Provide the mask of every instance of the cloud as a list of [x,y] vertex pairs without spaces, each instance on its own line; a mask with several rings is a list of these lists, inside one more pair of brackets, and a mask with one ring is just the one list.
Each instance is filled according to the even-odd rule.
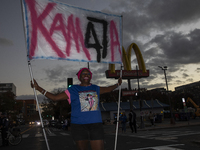
[[[125,1],[120,0],[116,1],[112,1],[108,8],[103,10],[103,11],[116,14],[122,14],[123,18],[123,45],[125,49],[133,42],[137,44],[140,49],[146,64],[146,68],[150,70],[150,77],[144,80],[150,81],[155,80],[159,75],[163,75],[163,71],[159,71],[158,65],[163,66],[167,66],[170,68],[170,72],[176,72],[184,67],[184,65],[196,63],[200,63],[198,56],[200,56],[200,48],[198,45],[200,38],[200,29],[192,27],[191,29],[189,25],[194,24],[200,21],[199,15],[200,13],[200,1],[195,1],[191,2],[186,0],[179,0],[175,1],[171,0],[167,1],[165,0],[161,0],[157,1],[153,0],[146,1],[136,0],[133,1],[129,0]],[[132,52],[132,67],[134,70],[134,65],[137,65],[137,63],[134,52]],[[168,77],[170,81],[177,80],[175,76],[171,77],[173,78]]]
[[185,81],[177,80],[175,80],[175,84],[177,85],[181,85],[185,83]]
[[193,1],[193,2],[186,0],[176,0],[178,1],[170,0],[167,1],[163,0],[158,1],[152,0],[151,0],[147,6],[143,6],[145,7],[145,14],[148,14],[152,20],[151,24],[158,24],[153,27],[158,27],[164,28],[162,27],[173,28],[174,26],[178,26],[181,25],[185,23],[192,23],[199,20],[200,8],[199,10],[200,2],[200,1]]
[[183,78],[185,78],[189,77],[189,75],[185,73],[183,73]]
[[19,100],[31,99],[35,99],[34,95],[19,95],[21,96],[17,96],[16,99]]
[[[185,35],[181,33],[171,32],[166,32],[166,33],[155,36],[148,44],[153,43],[157,45],[157,46],[149,50],[152,51],[153,50],[155,54],[156,50],[158,54],[156,58],[167,60],[172,64],[177,64],[175,65],[182,64],[199,63],[200,61],[198,56],[200,55],[200,48],[197,44],[200,39],[200,29],[196,29],[192,31],[189,34]],[[159,52],[160,51],[163,53],[159,54]]]
[[198,73],[200,73],[200,68],[197,68],[196,71]]
[[5,46],[12,46],[13,44],[13,42],[12,41],[5,38],[0,38],[0,45]]
[[71,67],[68,71],[68,69],[66,69],[70,67],[67,67],[64,65],[65,66],[61,65],[58,65],[53,68],[50,68],[44,69],[45,75],[46,73],[46,79],[45,77],[46,82],[54,83],[54,86],[58,85],[62,83],[66,83],[67,82],[67,78],[69,78],[73,76],[75,76],[70,73],[70,71],[71,73],[73,69]]
[[145,84],[141,84],[143,85],[139,87],[141,88],[152,89],[165,87],[165,83],[164,82],[162,83],[148,84],[149,83]]
[[[34,95],[20,95],[16,97],[16,100],[25,100],[36,99]],[[38,97],[37,98],[39,102],[39,103],[44,101],[45,98],[44,95],[40,94],[36,96]]]
[[104,11],[112,13],[122,14],[123,16],[123,29],[124,38],[129,37],[129,39],[137,39],[141,37],[147,37],[152,36],[153,33],[167,31],[181,26],[199,21],[200,7],[200,1],[195,1],[191,2],[186,0],[179,0],[175,1],[171,0],[165,1],[167,0],[161,0],[157,1],[153,0],[145,1],[137,0],[131,1],[129,0],[125,1],[119,0],[118,2],[114,2],[110,4],[108,9],[104,10]]
[[[123,45],[125,49],[132,43],[136,43],[140,49],[144,59],[146,67],[150,72],[150,76],[147,78],[141,80],[141,85],[148,88],[165,87],[164,76],[163,71],[158,68],[158,66],[168,66],[167,77],[169,85],[174,85],[176,86],[188,82],[192,82],[192,80],[187,77],[192,76],[188,73],[183,73],[186,72],[185,66],[192,64],[199,64],[200,62],[199,55],[200,57],[200,48],[199,44],[200,38],[200,20],[199,16],[200,12],[200,1],[176,0],[161,0],[157,1],[153,0],[146,1],[136,0],[132,1],[132,0],[120,0],[116,1],[112,1],[109,6],[105,9],[103,11],[120,15],[122,15],[123,25]],[[132,53],[131,62],[133,70],[137,62],[134,51]],[[200,72],[200,69],[196,69],[196,72]],[[163,79],[158,81],[158,77],[159,78]],[[186,77],[188,81],[184,81]],[[174,74],[179,73],[178,76]],[[163,81],[163,83],[156,83],[161,82]]]
[[186,81],[191,83],[195,81],[191,78],[189,79],[186,80]]

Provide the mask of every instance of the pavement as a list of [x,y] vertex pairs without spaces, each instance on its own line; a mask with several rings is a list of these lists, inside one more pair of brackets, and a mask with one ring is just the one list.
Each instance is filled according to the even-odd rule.
[[166,118],[160,123],[155,123],[155,126],[153,126],[149,123],[147,122],[143,124],[145,124],[144,126],[146,127],[142,128],[139,128],[138,131],[141,130],[154,130],[159,129],[172,128],[176,128],[190,126],[200,125],[200,118],[192,119],[191,119],[187,121],[174,121],[174,123],[171,123],[171,122],[170,118]]
[[[177,128],[191,126],[200,126],[200,118],[192,119],[191,119],[188,121],[181,121],[177,120],[172,123],[170,118],[164,118],[161,123],[155,123],[153,127],[150,122],[151,121],[144,121],[143,127],[141,128],[140,126],[141,122],[137,122],[138,126],[137,130],[138,132],[142,131],[155,130],[171,128]],[[104,125],[104,130],[105,134],[114,134],[116,133],[115,126],[114,124],[110,124],[108,125]],[[135,133],[131,133],[131,130],[128,123],[127,124],[126,132],[125,134],[133,134]],[[123,134],[121,129],[121,125],[119,125],[118,135]],[[195,139],[193,142],[200,144],[200,136],[199,139]]]

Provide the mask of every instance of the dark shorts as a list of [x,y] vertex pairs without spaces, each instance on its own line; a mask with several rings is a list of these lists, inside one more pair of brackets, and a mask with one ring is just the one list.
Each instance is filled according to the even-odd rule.
[[104,139],[104,135],[103,124],[101,123],[95,123],[91,124],[71,124],[71,134],[74,141],[85,140],[102,140]]

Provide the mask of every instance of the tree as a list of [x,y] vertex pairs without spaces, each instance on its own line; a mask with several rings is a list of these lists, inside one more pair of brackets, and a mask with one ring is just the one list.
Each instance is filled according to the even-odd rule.
[[[57,119],[62,119],[64,116],[64,118],[68,117],[68,116],[71,111],[71,104],[70,106],[67,100],[61,101],[59,101],[55,102],[50,99],[44,99],[44,102],[42,104],[43,113],[42,114],[43,118],[48,119],[49,119],[53,116]],[[64,91],[57,89],[59,90],[55,90],[51,93],[55,94],[59,94]]]

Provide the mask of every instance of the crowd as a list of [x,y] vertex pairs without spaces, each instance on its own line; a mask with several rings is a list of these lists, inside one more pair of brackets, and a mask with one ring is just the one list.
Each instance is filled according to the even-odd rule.
[[[128,122],[130,128],[132,132],[133,134],[133,132],[137,133],[136,117],[136,113],[132,110],[130,110],[128,118],[127,117],[124,111],[123,113],[122,113],[119,118],[119,124],[120,124],[122,129],[122,133],[126,133],[126,127]],[[117,117],[115,117],[114,125],[115,124],[117,123]]]
[[[128,118],[125,113],[126,112],[121,113],[119,117],[119,126],[121,127],[122,131],[122,133],[126,133],[126,128],[127,124],[128,124],[130,128],[132,133],[134,132],[137,133],[137,128],[138,128],[137,124],[137,120],[136,113],[132,110],[131,109],[128,115]],[[157,117],[157,114],[156,114],[151,111],[150,111],[148,115],[148,119],[153,127],[154,125],[155,127],[155,123],[157,119],[158,121]],[[116,124],[117,122],[117,114],[115,114],[114,122],[112,123]]]

